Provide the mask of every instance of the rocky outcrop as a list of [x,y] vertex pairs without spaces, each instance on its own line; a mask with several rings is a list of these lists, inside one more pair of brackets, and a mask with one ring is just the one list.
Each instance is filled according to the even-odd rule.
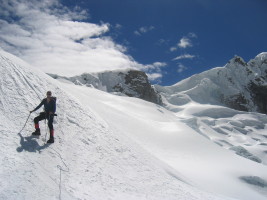
[[251,95],[254,103],[257,107],[257,110],[258,112],[267,114],[267,85],[263,85],[259,84],[258,85],[253,82],[251,82],[249,86],[249,90],[251,91]]
[[113,88],[115,92],[120,92],[128,96],[133,97],[137,97],[144,100],[158,104],[162,104],[161,96],[157,93],[151,85],[146,74],[141,71],[131,70],[126,73],[127,74],[120,72],[119,75],[124,77],[124,82],[116,84]]
[[156,104],[162,105],[162,101],[161,96],[154,88],[150,83],[147,76],[144,72],[136,70],[128,69],[130,70],[122,70],[108,71],[99,73],[95,73],[89,74],[90,73],[85,73],[81,75],[68,78],[50,74],[49,75],[56,79],[66,80],[78,85],[84,85],[89,87],[93,87],[97,89],[118,95],[126,95],[126,96],[139,98]]
[[243,94],[240,93],[238,94],[227,97],[223,99],[222,100],[221,102],[227,106],[227,107],[232,108],[236,110],[245,111],[249,111],[247,107],[246,106],[248,103],[246,99],[243,95]]

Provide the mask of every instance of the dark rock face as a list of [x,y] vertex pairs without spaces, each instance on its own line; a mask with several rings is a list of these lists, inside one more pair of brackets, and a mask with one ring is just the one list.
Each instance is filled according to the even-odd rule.
[[131,70],[126,73],[127,74],[119,73],[120,76],[123,76],[125,81],[124,84],[120,83],[117,84],[113,87],[114,91],[123,93],[124,94],[131,97],[137,97],[144,100],[155,103],[161,105],[162,105],[162,100],[160,95],[154,89],[151,85],[146,74],[141,71],[137,71]]
[[[267,72],[266,67],[267,60],[265,56],[255,58],[248,63],[247,63],[240,57],[236,56],[228,62],[228,69],[231,69],[232,73],[229,73],[228,76],[232,76],[236,72],[235,78],[231,77],[228,77],[229,84],[236,88],[236,94],[229,96],[227,96],[221,99],[221,103],[231,108],[242,111],[254,111],[262,113],[267,114]],[[238,71],[234,71],[234,69]]]
[[229,98],[222,99],[222,103],[224,103],[227,107],[232,108],[236,110],[245,111],[249,111],[247,107],[246,106],[248,102],[247,101],[245,97],[240,93],[241,94],[238,94],[233,96],[227,97]]
[[252,82],[251,83],[249,86],[249,89],[251,92],[254,104],[257,106],[257,111],[261,113],[267,114],[267,86],[262,85],[258,85]]
[[247,64],[241,57],[237,56],[235,56],[233,60],[235,63],[238,63],[243,66],[247,66]]
[[62,77],[57,75],[49,74],[51,76],[56,79],[64,79],[72,82],[77,85],[84,85],[89,87],[93,87],[97,89],[116,94],[120,95],[122,94],[130,97],[134,97],[138,98],[157,104],[162,105],[162,100],[161,96],[154,88],[150,83],[147,76],[145,72],[140,71],[136,70],[126,70],[122,71],[109,71],[98,73],[90,74],[86,73],[81,75],[67,78],[68,77]]

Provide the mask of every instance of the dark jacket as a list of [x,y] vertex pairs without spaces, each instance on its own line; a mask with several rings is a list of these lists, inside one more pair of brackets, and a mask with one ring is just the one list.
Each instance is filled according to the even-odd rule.
[[38,110],[42,105],[44,105],[44,109],[46,113],[52,112],[55,113],[56,111],[56,99],[55,97],[51,97],[50,101],[49,102],[48,104],[47,99],[48,98],[43,99],[39,105],[32,111],[34,111]]

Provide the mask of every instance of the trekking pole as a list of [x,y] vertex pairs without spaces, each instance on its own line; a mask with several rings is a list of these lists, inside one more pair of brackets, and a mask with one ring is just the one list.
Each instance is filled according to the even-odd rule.
[[18,132],[21,133],[22,131],[25,127],[28,121],[31,114],[31,112],[30,112],[24,125],[20,131]]

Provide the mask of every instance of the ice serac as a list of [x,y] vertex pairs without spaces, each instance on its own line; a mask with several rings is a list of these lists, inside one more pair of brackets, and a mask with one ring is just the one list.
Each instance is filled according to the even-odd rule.
[[226,106],[241,111],[250,111],[263,113],[267,114],[267,104],[266,106],[267,98],[267,53],[261,53],[247,63],[240,57],[236,56],[229,61],[224,67],[218,67],[195,75],[182,81],[181,81],[174,85],[169,87],[155,86],[157,91],[164,97],[165,103],[170,107],[173,105],[177,106],[183,105],[191,101],[197,102],[203,104],[209,104]]
[[119,95],[126,95],[126,96],[139,98],[147,101],[161,105],[162,103],[161,96],[157,93],[152,85],[151,85],[145,72],[140,71],[131,69],[126,70],[121,70],[107,71],[99,73],[95,73],[89,74],[90,73],[85,73],[81,75],[68,78],[50,74],[53,78],[58,79],[63,79],[68,80],[78,85],[85,85],[89,87],[93,87],[100,90]]

